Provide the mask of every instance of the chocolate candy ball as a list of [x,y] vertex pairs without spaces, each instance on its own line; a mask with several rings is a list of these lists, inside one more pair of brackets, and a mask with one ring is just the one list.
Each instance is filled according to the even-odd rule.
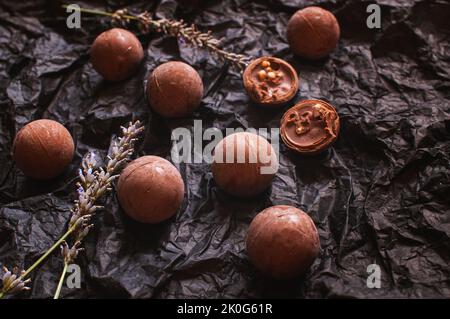
[[308,215],[301,210],[291,206],[280,205],[270,207],[262,211],[254,218],[249,227],[246,242],[247,252],[253,264],[261,271],[266,274],[275,278],[282,279],[291,278],[305,273],[312,264],[318,255],[320,249],[320,245],[318,233],[313,221]]
[[117,186],[117,192],[119,201],[126,214],[137,221],[144,223],[157,223],[166,220],[175,214],[181,205],[184,197],[184,185],[182,177],[176,167],[163,158],[155,156],[144,156],[135,160],[128,164],[121,174]]
[[291,49],[295,54],[308,59],[319,59],[326,56],[334,50],[338,42],[340,35],[340,27],[334,15],[330,12],[319,7],[311,6],[298,11],[290,18],[287,28],[287,40]]
[[41,119],[29,123],[19,130],[14,140],[13,147],[13,157],[18,168],[27,176],[36,179],[43,180],[53,178],[63,172],[73,159],[74,151],[74,142],[68,130],[61,124],[53,120]]
[[92,64],[95,70],[107,80],[112,81],[121,81],[131,76],[138,68],[142,61],[144,56],[144,52],[141,44],[137,37],[132,33],[126,30],[119,28],[113,28],[102,33],[95,39],[90,52]]
[[322,100],[305,100],[298,103],[287,111],[282,117],[280,127],[280,132],[283,142],[291,149],[302,154],[317,154],[327,149],[338,137],[340,126],[340,122],[338,114],[332,105]]
[[238,132],[230,135],[226,137],[217,144],[214,150],[214,156],[212,166],[212,173],[215,181],[221,189],[230,194],[239,197],[253,196],[262,192],[270,186],[272,180],[278,169],[278,159],[273,148],[266,139],[253,133],[243,132]]
[[159,114],[165,117],[173,118],[186,116],[192,113],[200,105],[203,95],[203,84],[198,72],[186,63],[175,61],[160,64],[149,76],[147,84],[147,95],[149,104],[152,109]]
[[293,67],[284,60],[272,57],[262,57],[252,61],[247,67],[244,72],[243,77],[244,86],[251,100],[261,105],[268,106],[278,106],[292,99],[298,90],[299,83],[297,73]]

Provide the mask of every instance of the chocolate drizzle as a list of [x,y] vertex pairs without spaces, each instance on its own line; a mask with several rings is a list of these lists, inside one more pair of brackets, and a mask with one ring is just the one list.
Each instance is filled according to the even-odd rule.
[[274,106],[279,105],[288,101],[295,95],[298,89],[298,78],[295,69],[285,61],[274,57],[261,57],[251,62],[244,72],[243,76],[244,86],[250,98],[255,102],[262,105]]
[[300,153],[309,154],[313,154],[318,153],[324,150],[336,140],[339,133],[340,122],[339,117],[334,107],[325,101],[317,100],[306,100],[297,104],[285,113],[281,121],[281,136],[285,144],[290,148]]

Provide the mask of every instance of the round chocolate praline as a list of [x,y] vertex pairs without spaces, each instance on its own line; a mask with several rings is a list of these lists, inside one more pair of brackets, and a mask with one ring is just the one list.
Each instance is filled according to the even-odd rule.
[[26,125],[16,134],[13,145],[13,157],[18,168],[28,177],[41,180],[51,179],[57,176],[63,172],[73,159],[74,151],[74,142],[68,130],[61,124],[55,121],[46,119],[41,119],[30,122]]
[[280,133],[283,141],[289,148],[302,154],[316,154],[321,152],[328,148],[338,137],[340,126],[340,122],[339,117],[334,107],[330,104],[321,100],[305,100],[298,103],[287,111],[282,117],[280,127]]
[[196,70],[186,63],[177,61],[171,61],[162,64],[155,68],[148,78],[147,87],[147,96],[150,107],[157,113],[165,117],[174,118],[187,116],[194,112],[200,104],[203,96],[204,89],[202,79]]
[[214,150],[214,156],[211,170],[215,181],[220,188],[229,194],[239,197],[248,197],[256,195],[266,190],[270,185],[278,169],[279,163],[275,151],[270,143],[263,137],[253,133],[245,132],[239,132],[227,136],[218,143]]
[[285,279],[304,274],[309,268],[318,255],[320,248],[320,243],[318,233],[313,221],[306,213],[299,209],[291,206],[283,205],[278,205],[267,208],[258,214],[251,223],[247,233],[246,244],[247,252],[254,266],[264,273],[278,279]]
[[129,163],[120,175],[117,186],[117,193],[119,201],[126,214],[137,221],[144,223],[159,223],[173,216],[177,211],[181,205],[184,197],[184,185],[183,180],[179,172],[174,165],[165,159],[157,156],[143,156]]
[[287,28],[287,40],[291,49],[296,55],[309,59],[314,60],[322,58],[326,56],[334,50],[339,40],[340,34],[340,29],[338,21],[330,11],[315,6],[311,6],[297,11],[289,20]]
[[284,60],[272,57],[262,57],[252,61],[247,67],[243,74],[243,80],[246,91],[252,101],[258,104],[266,106],[279,106],[287,102],[293,98],[298,91],[299,83],[297,73],[293,67]]
[[124,29],[118,28],[114,28],[101,33],[95,40],[90,51],[91,63],[96,71],[107,80],[112,81],[121,81],[131,76],[138,68],[142,61],[144,56],[144,52],[141,44],[137,37],[132,33]]

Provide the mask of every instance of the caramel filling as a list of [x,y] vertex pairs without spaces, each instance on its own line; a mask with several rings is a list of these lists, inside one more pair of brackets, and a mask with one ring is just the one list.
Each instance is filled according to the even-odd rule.
[[256,74],[254,86],[254,92],[258,97],[260,101],[264,103],[274,101],[281,99],[290,92],[291,88],[291,80],[285,72],[279,63],[273,61],[263,60],[260,64],[255,67],[254,71]]
[[289,147],[302,152],[312,153],[320,151],[325,148],[337,138],[339,127],[339,117],[334,109],[326,104],[318,101],[306,101],[296,105],[286,113],[282,120],[281,129],[281,133],[283,140]]
[[[312,106],[312,111],[307,110],[302,112],[297,111],[293,111],[289,116],[286,123],[294,123],[296,127],[295,132],[299,135],[305,134],[310,131],[311,127],[311,121],[314,120],[319,121],[323,123],[325,132],[332,138],[336,137],[336,135],[333,131],[333,122],[335,118],[335,113],[327,109],[321,104],[318,103]],[[322,138],[326,139],[327,137]]]

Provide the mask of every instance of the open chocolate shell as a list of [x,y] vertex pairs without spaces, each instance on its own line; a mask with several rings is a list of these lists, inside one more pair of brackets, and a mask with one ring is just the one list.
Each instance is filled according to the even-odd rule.
[[339,117],[334,107],[330,104],[321,100],[305,100],[298,103],[287,111],[283,116],[281,120],[280,129],[281,136],[283,141],[289,148],[302,154],[316,154],[321,152],[328,148],[338,137],[340,126],[340,122]]
[[244,86],[251,100],[258,104],[266,106],[279,106],[289,101],[294,97],[298,90],[299,82],[296,70],[288,63],[284,60],[272,57],[262,57],[252,61],[247,67],[243,74],[243,78]]

